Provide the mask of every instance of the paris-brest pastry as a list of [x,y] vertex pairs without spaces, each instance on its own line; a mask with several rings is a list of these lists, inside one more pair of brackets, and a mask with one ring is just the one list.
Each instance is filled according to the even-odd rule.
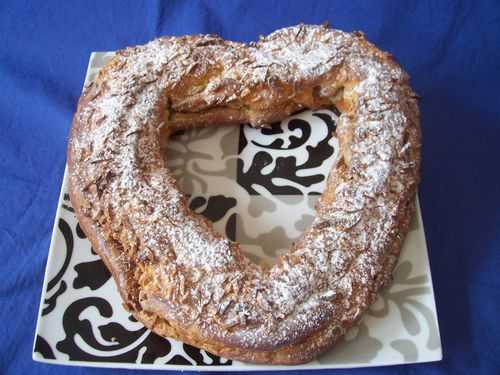
[[[114,278],[126,308],[136,318],[159,335],[174,338],[225,357],[249,362],[291,364],[308,362],[333,346],[375,300],[379,289],[390,280],[412,217],[420,166],[420,129],[417,99],[409,84],[409,77],[389,54],[379,50],[359,33],[346,33],[323,26],[300,25],[279,30],[250,44],[232,42],[210,35],[159,38],[147,44],[119,51],[84,91],[74,117],[68,151],[71,201],[81,226]],[[167,166],[162,149],[171,131],[196,126],[210,126],[249,123],[256,127],[279,120],[303,108],[325,108],[334,105],[341,111],[337,132],[340,144],[340,159],[331,172],[324,192],[318,202],[316,216],[310,227],[272,267],[265,268],[248,261],[238,244],[216,233],[206,219],[192,212]]]

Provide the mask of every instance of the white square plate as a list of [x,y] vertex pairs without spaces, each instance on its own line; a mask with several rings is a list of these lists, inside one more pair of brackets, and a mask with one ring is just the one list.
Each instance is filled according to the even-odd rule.
[[[127,368],[193,370],[257,370],[342,368],[375,366],[436,361],[442,358],[441,346],[431,277],[422,221],[419,206],[404,246],[399,263],[394,273],[394,284],[383,292],[358,325],[350,330],[342,341],[330,351],[311,363],[298,366],[251,365],[222,358],[174,340],[161,338],[147,330],[123,309],[115,284],[78,225],[67,192],[67,176],[65,172],[60,196],[48,258],[33,351],[33,360],[56,364]],[[190,197],[191,209],[211,219],[218,231],[239,242],[252,260],[270,263],[294,241],[311,222],[314,214],[314,203],[323,190],[326,177],[336,160],[338,148],[337,140],[329,135],[335,130],[336,110],[303,111],[265,130],[256,130],[247,126],[198,129],[175,136],[170,142],[168,159],[181,187]],[[92,53],[86,80],[91,81],[113,53]]]

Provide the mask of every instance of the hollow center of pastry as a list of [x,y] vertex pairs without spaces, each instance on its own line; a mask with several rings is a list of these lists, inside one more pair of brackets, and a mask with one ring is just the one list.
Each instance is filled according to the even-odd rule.
[[256,129],[247,125],[198,128],[177,132],[170,137],[166,149],[167,164],[174,174],[182,191],[188,196],[191,209],[209,219],[213,224],[216,231],[232,240],[239,242],[244,252],[254,263],[271,266],[310,225],[315,215],[314,206],[325,186],[327,177],[337,161],[339,149],[335,131],[339,113],[336,108],[317,110],[308,110],[297,113],[280,122],[271,124],[268,128]]

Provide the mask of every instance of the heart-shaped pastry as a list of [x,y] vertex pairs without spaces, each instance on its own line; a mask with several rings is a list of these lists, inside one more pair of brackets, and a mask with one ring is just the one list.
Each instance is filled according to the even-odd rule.
[[[248,45],[227,41],[212,35],[159,38],[147,44],[120,51],[84,91],[74,118],[68,152],[71,200],[82,228],[113,275],[126,307],[138,320],[160,335],[175,338],[225,357],[251,362],[293,364],[309,361],[332,346],[360,317],[377,296],[377,292],[389,279],[395,265],[412,216],[420,165],[420,127],[416,96],[409,86],[409,77],[389,54],[382,52],[367,41],[361,33],[346,33],[323,26],[299,25],[279,30]],[[250,262],[243,254],[238,244],[216,233],[205,219],[191,211],[166,164],[162,148],[172,130],[200,126],[248,123],[259,126],[281,119],[302,108],[316,109],[334,105],[342,111],[337,128],[341,157],[332,171],[317,207],[317,215],[309,229],[273,267],[264,268]]]

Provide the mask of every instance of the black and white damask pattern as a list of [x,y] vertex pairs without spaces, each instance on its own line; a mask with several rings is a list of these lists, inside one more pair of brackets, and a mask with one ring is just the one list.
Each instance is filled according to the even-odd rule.
[[[326,179],[324,163],[333,162],[336,158],[331,156],[338,152],[338,146],[337,139],[333,137],[336,127],[336,121],[340,113],[334,107],[329,110],[325,110],[313,112],[307,111],[295,115],[285,121],[271,124],[270,128],[254,129],[247,125],[241,129],[239,143],[239,151],[240,157],[238,161],[237,180],[251,195],[260,195],[255,189],[259,186],[273,194],[284,195],[321,194],[323,185]],[[333,165],[325,169],[330,170]]]

